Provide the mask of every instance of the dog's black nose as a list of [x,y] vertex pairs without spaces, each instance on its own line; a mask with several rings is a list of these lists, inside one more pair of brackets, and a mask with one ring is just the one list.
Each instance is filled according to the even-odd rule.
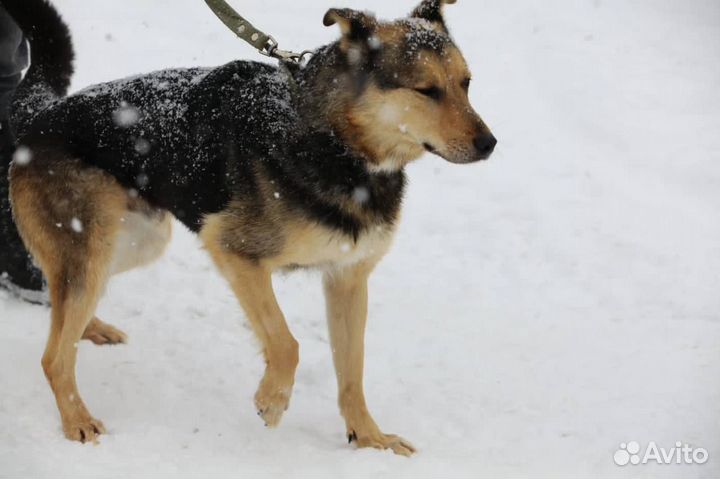
[[482,134],[476,137],[473,141],[473,143],[477,151],[482,158],[483,159],[487,159],[493,152],[497,144],[497,139],[493,135],[488,133],[489,134]]

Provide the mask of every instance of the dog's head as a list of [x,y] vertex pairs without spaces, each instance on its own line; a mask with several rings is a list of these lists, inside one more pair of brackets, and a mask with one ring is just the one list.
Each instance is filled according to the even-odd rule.
[[408,18],[390,22],[380,22],[371,14],[348,9],[330,9],[324,17],[325,26],[339,25],[342,35],[337,47],[342,58],[343,68],[333,80],[337,86],[334,103],[343,105],[335,114],[346,140],[367,153],[376,169],[390,170],[399,168],[429,151],[453,163],[469,163],[486,159],[492,154],[497,141],[470,103],[468,98],[471,76],[462,54],[450,36],[443,15],[443,6],[456,0],[423,0]]

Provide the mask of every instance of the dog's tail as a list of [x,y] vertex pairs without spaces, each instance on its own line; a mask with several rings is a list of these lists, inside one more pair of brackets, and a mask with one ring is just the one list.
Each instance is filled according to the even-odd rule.
[[12,106],[12,121],[19,133],[25,123],[51,102],[66,95],[72,77],[74,53],[69,29],[55,8],[46,0],[0,0],[1,4],[19,26],[30,43],[31,65],[15,94]]

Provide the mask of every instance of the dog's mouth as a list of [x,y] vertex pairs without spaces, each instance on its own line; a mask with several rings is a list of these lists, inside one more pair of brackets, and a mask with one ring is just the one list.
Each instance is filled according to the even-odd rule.
[[486,160],[489,156],[484,156],[476,154],[473,152],[451,152],[449,153],[442,150],[438,150],[428,143],[424,143],[423,145],[426,151],[439,157],[452,164],[463,165],[470,164]]
[[469,153],[465,153],[458,155],[454,155],[448,154],[441,150],[436,149],[433,145],[425,141],[422,145],[427,152],[436,155],[450,163],[462,165],[474,163],[485,160],[491,155],[480,155]]
[[429,153],[435,155],[452,163],[452,162],[455,162],[445,154],[443,150],[438,150],[436,147],[431,144],[427,142],[423,142],[422,145],[425,150]]
[[432,153],[436,153],[436,149],[430,144],[426,142],[422,144],[424,145],[423,146],[427,152]]

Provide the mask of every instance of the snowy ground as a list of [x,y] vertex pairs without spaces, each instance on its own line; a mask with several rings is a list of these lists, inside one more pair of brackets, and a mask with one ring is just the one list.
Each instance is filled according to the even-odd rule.
[[[720,21],[720,4],[715,0],[643,0],[519,1],[463,0],[447,9],[448,21],[474,72],[473,101],[501,142],[490,163],[458,168],[431,156],[410,168],[411,185],[396,245],[372,279],[366,379],[368,402],[382,428],[411,439],[420,450],[412,460],[373,450],[356,451],[347,445],[337,407],[319,278],[307,273],[276,279],[279,298],[302,350],[293,402],[278,430],[267,430],[256,416],[251,400],[263,368],[256,344],[235,301],[193,236],[179,228],[168,255],[153,267],[114,279],[98,315],[128,332],[131,343],[117,348],[80,347],[79,383],[88,405],[110,430],[97,447],[64,440],[55,404],[39,365],[48,323],[46,309],[21,304],[0,292],[0,477],[147,472],[333,472],[337,477],[375,473],[389,477],[472,472],[475,477],[513,475],[624,477],[717,477],[720,473]],[[93,83],[170,66],[215,65],[236,58],[257,58],[251,49],[232,37],[199,0],[56,0],[76,36],[78,62],[74,90]],[[332,40],[337,33],[320,25],[327,6],[368,8],[387,18],[406,14],[413,1],[349,0],[298,2],[288,0],[236,1],[236,6],[290,49],[304,49]],[[615,465],[612,458],[620,443],[634,440],[671,449],[677,440],[707,449],[710,459],[705,465]]]

